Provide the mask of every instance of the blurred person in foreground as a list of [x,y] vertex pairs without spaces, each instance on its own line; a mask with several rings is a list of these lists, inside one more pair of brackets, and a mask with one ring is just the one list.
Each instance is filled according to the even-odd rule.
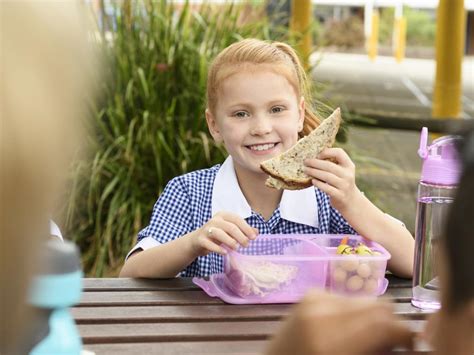
[[81,134],[81,122],[87,111],[86,96],[92,95],[94,73],[96,66],[94,54],[87,38],[85,10],[79,1],[46,2],[45,1],[0,1],[1,45],[0,54],[1,58],[0,75],[1,79],[0,130],[0,186],[1,190],[0,223],[0,354],[24,353],[22,337],[28,324],[28,286],[33,272],[37,267],[36,255],[42,241],[49,237],[49,217],[57,204],[63,188],[68,167],[77,148]]
[[[314,291],[307,294],[303,301],[297,306],[267,347],[267,354],[275,355],[295,353],[300,355],[313,354],[366,354],[398,347],[411,348],[416,334],[400,322],[403,318],[395,316],[391,304],[368,299],[353,299],[321,292]],[[474,354],[474,259],[472,255],[474,248],[474,142],[474,130],[471,126],[461,142],[459,149],[463,170],[458,191],[446,221],[441,251],[440,273],[442,309],[430,317],[422,337],[438,354]]]

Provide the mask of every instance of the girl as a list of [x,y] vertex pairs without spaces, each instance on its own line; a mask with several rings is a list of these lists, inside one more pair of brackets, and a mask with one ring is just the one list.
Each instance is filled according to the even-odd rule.
[[138,242],[129,254],[120,275],[126,277],[146,277],[205,276],[223,271],[222,256],[226,251],[220,244],[233,248],[246,245],[260,233],[329,233],[360,234],[383,245],[393,255],[388,266],[397,275],[409,277],[412,273],[414,240],[401,223],[377,209],[358,189],[355,183],[355,167],[346,153],[340,148],[325,149],[318,158],[306,161],[306,173],[313,177],[314,187],[296,191],[276,190],[265,186],[266,175],[259,167],[261,162],[283,152],[295,144],[300,136],[306,135],[319,124],[319,120],[311,110],[308,81],[297,55],[291,47],[283,43],[270,43],[254,39],[246,39],[231,45],[220,53],[211,66],[208,77],[206,118],[210,133],[217,142],[224,144],[229,156],[222,165],[189,173],[171,180],[154,206],[150,224],[138,234]]

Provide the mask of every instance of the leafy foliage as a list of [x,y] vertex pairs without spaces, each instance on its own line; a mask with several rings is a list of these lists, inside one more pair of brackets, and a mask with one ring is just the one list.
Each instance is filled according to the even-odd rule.
[[[407,45],[412,46],[426,46],[424,47],[434,46],[436,27],[435,17],[429,12],[425,10],[413,9],[405,7],[403,13],[407,20]],[[392,40],[394,21],[394,8],[386,8],[381,12],[380,21],[379,38],[381,43],[386,44],[390,44]]]

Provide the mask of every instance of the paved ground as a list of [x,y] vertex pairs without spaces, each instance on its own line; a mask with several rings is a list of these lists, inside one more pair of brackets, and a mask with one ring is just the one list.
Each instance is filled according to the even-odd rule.
[[[340,105],[362,113],[374,113],[390,116],[427,118],[431,116],[432,93],[435,71],[435,61],[427,59],[407,59],[398,65],[392,57],[379,57],[373,63],[364,55],[354,54],[326,53],[313,55],[313,60],[321,60],[313,73],[316,81],[326,87],[325,95],[336,105]],[[404,221],[410,230],[414,231],[416,207],[416,198],[417,184],[421,167],[421,162],[416,153],[419,142],[419,132],[351,127],[348,134],[349,139],[345,147],[356,163],[358,184],[380,208]],[[470,57],[463,62],[463,116],[468,119],[474,117],[474,58]]]

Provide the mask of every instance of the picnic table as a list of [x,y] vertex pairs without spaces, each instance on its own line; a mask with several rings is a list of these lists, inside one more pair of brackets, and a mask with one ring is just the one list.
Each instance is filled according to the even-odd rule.
[[[261,354],[269,338],[277,329],[285,316],[291,312],[292,304],[240,305],[227,304],[219,299],[210,297],[192,283],[191,278],[160,279],[92,278],[86,278],[83,283],[84,291],[80,303],[71,309],[84,343],[84,349],[100,354],[135,353],[147,354],[170,353],[216,353]],[[411,305],[411,281],[389,276],[389,288],[384,296],[394,303],[394,312],[402,316],[409,326],[419,332],[423,329],[427,314]],[[416,353],[427,349],[421,346]]]

